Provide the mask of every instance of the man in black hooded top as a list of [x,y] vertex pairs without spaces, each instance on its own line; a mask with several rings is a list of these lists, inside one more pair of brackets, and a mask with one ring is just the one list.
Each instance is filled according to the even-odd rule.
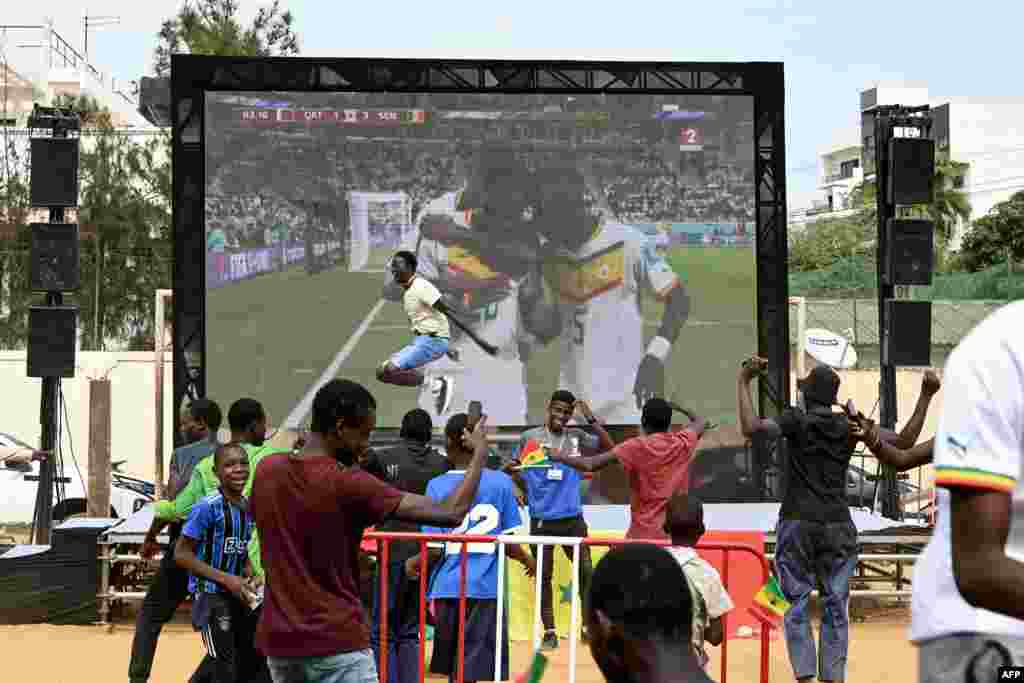
[[[389,683],[403,683],[419,681],[419,580],[408,578],[403,566],[407,559],[419,553],[419,543],[415,541],[392,541],[389,547],[388,570],[388,634],[387,638]],[[400,445],[378,452],[372,452],[362,464],[364,469],[404,492],[425,495],[428,481],[449,471],[452,466],[448,459],[429,445],[433,429],[432,419],[425,410],[418,408],[410,411],[403,417],[400,434],[402,441]],[[380,596],[379,577],[375,577],[373,588],[371,643],[378,663],[380,656]],[[390,520],[376,527],[376,531],[417,533],[421,530],[417,524]]]

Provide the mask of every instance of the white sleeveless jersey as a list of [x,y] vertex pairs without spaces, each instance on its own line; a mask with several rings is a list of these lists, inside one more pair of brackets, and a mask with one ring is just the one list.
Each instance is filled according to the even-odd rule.
[[598,417],[611,422],[638,422],[640,415],[632,393],[637,371],[644,353],[645,338],[639,298],[645,289],[662,299],[678,285],[678,278],[644,234],[629,226],[617,223],[604,223],[590,240],[570,258],[557,259],[546,267],[545,277],[558,295],[564,322],[561,337],[560,387],[570,390],[579,398],[586,400]]
[[[482,338],[498,347],[499,353],[496,358],[486,354],[466,335],[459,336],[451,345],[459,354],[458,363],[445,356],[423,368],[428,378],[443,375],[452,376],[455,381],[455,395],[445,416],[437,414],[428,381],[421,390],[420,405],[435,419],[445,418],[451,414],[465,411],[470,400],[481,400],[492,424],[523,424],[526,418],[525,370],[520,355],[519,343],[525,339],[518,298],[518,282],[489,268],[476,256],[461,247],[445,246],[434,240],[419,238],[415,246],[418,260],[417,273],[441,286],[447,273],[472,276],[482,280],[504,280],[509,295],[479,311],[474,318],[459,318]],[[427,204],[417,219],[417,230],[425,215],[436,214],[449,216],[459,225],[469,227],[472,210],[456,210],[461,192],[449,192]]]

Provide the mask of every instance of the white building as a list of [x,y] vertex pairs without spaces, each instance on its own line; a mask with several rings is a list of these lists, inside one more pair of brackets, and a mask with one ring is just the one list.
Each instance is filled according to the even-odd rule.
[[[878,105],[899,104],[909,106],[930,105],[933,117],[933,132],[937,155],[969,165],[962,188],[970,201],[973,219],[983,216],[997,203],[1007,200],[1015,192],[1024,190],[1024,97],[989,98],[933,97],[924,86],[880,85],[861,92],[861,109],[865,112]],[[834,140],[819,152],[818,187],[820,198],[790,213],[789,226],[797,230],[821,217],[841,217],[854,212],[849,205],[849,192],[866,178],[873,179],[872,159],[864,159],[864,146],[872,132],[850,128],[838,132]],[[956,249],[968,225],[960,225],[951,245]]]
[[114,126],[121,129],[151,129],[152,125],[138,113],[138,105],[131,83],[117,81],[92,64],[49,25],[27,26],[0,26],[0,125],[19,128],[24,127],[34,102],[44,105],[51,104],[58,95],[80,96],[87,95],[111,111]]

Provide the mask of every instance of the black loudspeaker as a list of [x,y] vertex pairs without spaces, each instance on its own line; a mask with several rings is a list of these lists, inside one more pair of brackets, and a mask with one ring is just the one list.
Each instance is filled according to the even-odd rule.
[[929,204],[933,198],[933,179],[935,167],[934,158],[934,143],[931,139],[913,138],[891,138],[889,150],[889,168],[888,185],[889,201],[895,205]]
[[31,143],[31,174],[30,184],[31,205],[38,207],[78,207],[79,183],[79,142],[77,138],[32,138]]
[[932,302],[921,301],[887,300],[885,303],[890,326],[889,334],[886,339],[887,348],[883,350],[883,357],[888,359],[889,363],[896,366],[930,366],[931,335],[932,323]]
[[30,256],[30,287],[33,291],[54,292],[65,292],[78,290],[80,286],[79,233],[77,224],[61,224],[32,224]]
[[901,220],[889,218],[886,224],[886,266],[885,270],[886,284],[895,285],[931,285],[934,263],[934,223],[923,220]]
[[27,355],[27,376],[35,378],[56,377],[73,378],[75,374],[76,346],[78,315],[78,308],[70,306],[46,307],[32,306],[29,310],[29,333]]

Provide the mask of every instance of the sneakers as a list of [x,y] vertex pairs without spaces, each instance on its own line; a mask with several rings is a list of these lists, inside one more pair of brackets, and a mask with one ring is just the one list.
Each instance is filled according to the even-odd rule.
[[450,406],[454,391],[454,379],[450,376],[442,376],[433,380],[431,389],[435,402],[436,411],[439,416],[446,414]]
[[541,645],[542,649],[547,650],[553,650],[558,648],[559,644],[559,639],[557,633],[554,631],[547,631],[544,636]]

